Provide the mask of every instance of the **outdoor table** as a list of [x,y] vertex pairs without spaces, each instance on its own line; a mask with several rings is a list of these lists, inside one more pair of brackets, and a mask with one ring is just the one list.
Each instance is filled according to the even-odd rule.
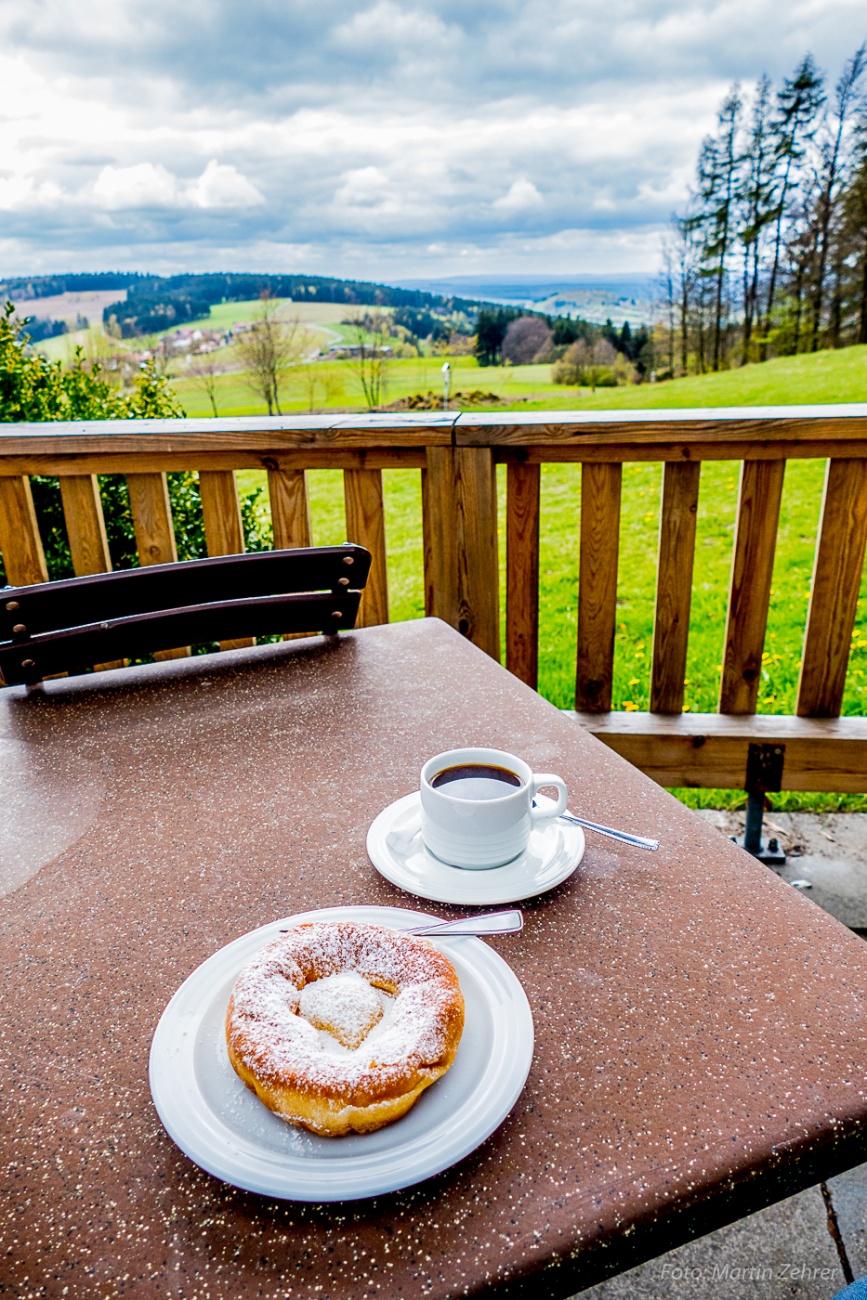
[[[0,1291],[17,1296],[329,1297],[506,1295],[563,1296],[865,1159],[867,946],[442,623],[420,621],[47,682],[0,692],[0,752],[3,758],[2,863],[12,890],[2,903],[2,1123],[4,1195],[0,1237]],[[371,1200],[318,1206],[272,1200],[232,1188],[198,1169],[170,1140],[153,1109],[146,1076],[150,1042],[163,1008],[188,974],[226,942],[274,918],[329,905],[382,904],[461,914],[402,894],[378,875],[364,851],[367,826],[382,807],[416,787],[423,759],[464,743],[504,748],[566,779],[573,811],[662,840],[655,855],[590,836],[582,866],[563,886],[527,904],[524,933],[491,941],[521,979],[535,1017],[536,1051],[526,1087],[507,1120],[474,1154],[422,1185]]]

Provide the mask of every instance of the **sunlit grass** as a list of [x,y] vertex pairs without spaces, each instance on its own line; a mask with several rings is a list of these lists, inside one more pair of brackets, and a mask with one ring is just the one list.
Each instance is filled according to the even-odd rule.
[[[479,369],[472,358],[452,358],[452,389],[492,391],[523,409],[577,407],[581,409],[714,406],[867,400],[867,347],[859,347],[807,357],[787,358],[718,375],[579,395],[551,385],[548,366]],[[787,465],[759,699],[759,712],[790,713],[794,710],[825,466],[823,461],[795,461]],[[613,699],[615,709],[648,709],[662,467],[656,463],[624,465]],[[581,466],[549,464],[542,469],[542,537],[540,557],[540,692],[560,708],[574,706]],[[740,465],[710,461],[702,464],[685,704],[693,712],[715,711],[717,704]],[[397,470],[384,472],[391,619],[415,618],[423,614],[420,472]],[[314,542],[331,544],[345,539],[341,472],[324,470],[309,473]],[[842,711],[862,715],[867,684],[867,619],[863,585]],[[392,363],[390,397],[438,388],[442,358],[432,357]],[[790,793],[773,796],[778,808],[867,809],[867,797]],[[360,406],[360,392],[345,362],[321,363],[333,375],[329,400],[335,406]],[[229,414],[259,411],[239,375],[222,377],[221,401]],[[744,803],[742,791],[679,791],[691,806],[739,807]],[[499,469],[501,586],[504,563],[505,470]],[[206,414],[206,401],[178,385],[189,413]],[[243,489],[264,488],[265,475],[246,470],[240,477]],[[302,409],[304,398],[289,386],[285,409]]]

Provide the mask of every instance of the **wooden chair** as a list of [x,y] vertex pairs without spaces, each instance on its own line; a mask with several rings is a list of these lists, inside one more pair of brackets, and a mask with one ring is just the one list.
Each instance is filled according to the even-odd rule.
[[180,646],[277,634],[336,632],[353,628],[371,563],[371,552],[355,544],[232,555],[152,566],[0,590],[0,670],[7,685],[32,684],[51,674],[83,671],[86,665],[107,663]]

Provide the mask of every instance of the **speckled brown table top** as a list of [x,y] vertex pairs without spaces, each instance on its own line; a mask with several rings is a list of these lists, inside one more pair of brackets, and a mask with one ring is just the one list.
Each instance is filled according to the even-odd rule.
[[[867,945],[712,830],[441,623],[423,621],[246,651],[0,692],[0,756],[3,762],[0,864],[9,892],[0,905],[2,1200],[0,1211],[0,1293],[13,1296],[326,1297],[509,1295],[560,1296],[866,1158]],[[225,1186],[193,1165],[167,1137],[152,1107],[146,1074],[150,1040],[164,1006],[185,977],[225,942],[273,918],[324,905],[415,902],[379,878],[364,852],[367,826],[383,805],[416,787],[422,759],[456,744],[493,744],[567,779],[573,809],[662,839],[655,856],[593,839],[574,878],[528,906],[524,935],[492,941],[522,980],[536,1019],[536,1056],[525,1091],[501,1129],[460,1165],[417,1187],[370,1201],[319,1207],[272,1201]]]

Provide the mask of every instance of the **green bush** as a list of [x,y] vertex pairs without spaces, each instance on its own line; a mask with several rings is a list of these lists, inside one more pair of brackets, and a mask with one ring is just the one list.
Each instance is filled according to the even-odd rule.
[[[65,370],[59,361],[52,362],[29,346],[26,324],[13,316],[14,305],[8,301],[0,318],[0,422],[34,422],[72,420],[105,420],[184,417],[184,412],[164,375],[158,373],[152,360],[145,362],[130,391],[115,390],[103,377],[99,363],[85,361],[83,350],[77,347],[72,364]],[[74,575],[57,478],[35,476],[30,481],[50,578],[57,579]],[[126,479],[123,475],[105,475],[98,478],[112,566],[117,570],[139,565]],[[168,474],[168,487],[179,559],[201,558],[206,552],[198,479],[192,471]],[[242,520],[247,550],[262,550],[271,547],[271,524],[260,487],[241,497]],[[0,586],[7,582],[0,560]]]

